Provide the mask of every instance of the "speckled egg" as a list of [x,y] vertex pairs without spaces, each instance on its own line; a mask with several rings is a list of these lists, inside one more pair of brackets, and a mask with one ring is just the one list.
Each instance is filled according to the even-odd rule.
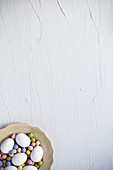
[[5,170],[16,170],[18,169],[14,166],[9,166],[5,167]]
[[41,146],[36,146],[32,152],[30,156],[32,161],[34,162],[38,162],[42,159],[43,155],[43,150]]
[[23,170],[39,170],[34,166],[28,165],[24,167]]
[[30,139],[26,134],[20,133],[16,135],[16,142],[22,147],[28,147],[30,144]]
[[9,153],[9,151],[13,149],[14,144],[14,140],[10,138],[8,138],[2,142],[1,147],[1,151],[4,153]]
[[12,158],[12,162],[15,166],[19,166],[25,163],[27,159],[27,155],[24,153],[19,153],[15,154]]

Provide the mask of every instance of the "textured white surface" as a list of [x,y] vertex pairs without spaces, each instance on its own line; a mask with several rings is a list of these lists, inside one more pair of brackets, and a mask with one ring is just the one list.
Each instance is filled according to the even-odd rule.
[[55,161],[52,170],[113,170],[113,0],[27,0],[0,0],[0,127],[15,122],[26,122],[38,126],[44,130],[52,141],[54,147],[55,153],[54,157]]

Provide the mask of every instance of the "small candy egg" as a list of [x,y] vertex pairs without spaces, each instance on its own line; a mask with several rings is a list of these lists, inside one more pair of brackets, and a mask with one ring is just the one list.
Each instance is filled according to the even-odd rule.
[[40,166],[42,166],[43,162],[41,161],[39,161],[38,164]]
[[33,147],[32,146],[28,146],[29,151],[32,151],[33,149]]
[[32,165],[34,165],[35,164],[32,160]]
[[35,147],[36,144],[33,142],[31,144],[32,147]]
[[14,144],[13,148],[16,149],[18,149],[18,145],[16,144]]
[[29,138],[33,138],[34,134],[33,136],[33,133],[30,133],[28,134]]
[[6,164],[6,160],[3,160],[3,164],[5,165]]
[[26,152],[26,148],[22,148],[21,152],[24,153]]
[[21,148],[18,148],[17,152],[20,153],[21,152]]
[[40,145],[40,141],[36,141],[36,145],[39,146]]
[[24,164],[20,165],[23,167],[26,165]]
[[18,170],[22,170],[23,168],[24,167],[20,166],[19,165]]
[[28,150],[26,151],[27,155],[30,155],[31,152]]
[[10,149],[9,154],[14,155],[15,154],[15,150],[11,150]]
[[39,168],[39,165],[35,163],[35,167],[38,168]]
[[6,160],[9,161],[11,160],[11,157],[9,155]]
[[0,153],[0,159],[2,155]]
[[32,165],[32,160],[28,160],[28,164],[31,165]]
[[35,142],[37,140],[34,138],[35,137],[31,138],[31,142]]
[[7,166],[11,166],[11,162],[9,161],[7,161],[6,164]]
[[15,139],[16,135],[17,134],[12,134],[11,137],[13,139]]
[[3,162],[1,160],[0,162],[0,166],[3,166]]
[[4,167],[0,167],[0,170],[4,170]]
[[7,155],[5,154],[1,156],[3,157],[1,158],[6,159],[7,157]]
[[13,157],[14,155],[9,154],[10,157]]
[[17,152],[17,150],[15,149],[13,149],[16,154]]

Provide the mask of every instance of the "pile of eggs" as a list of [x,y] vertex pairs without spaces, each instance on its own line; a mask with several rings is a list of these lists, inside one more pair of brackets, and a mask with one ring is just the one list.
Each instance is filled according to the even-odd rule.
[[20,134],[12,134],[10,138],[5,139],[2,143],[0,147],[0,170],[36,170],[40,168],[40,167],[43,163],[43,149],[41,145],[40,141],[35,139],[33,133],[26,134],[22,133],[18,133]]

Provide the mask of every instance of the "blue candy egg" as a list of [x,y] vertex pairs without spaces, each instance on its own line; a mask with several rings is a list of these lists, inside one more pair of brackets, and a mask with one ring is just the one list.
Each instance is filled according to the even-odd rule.
[[3,166],[3,162],[1,160],[0,162],[0,166]]
[[18,149],[18,145],[16,144],[14,144],[13,148],[16,149]]
[[9,161],[7,161],[6,164],[7,166],[11,166],[11,162]]
[[26,148],[22,148],[21,152],[24,153],[26,152]]
[[9,154],[14,155],[15,154],[15,150],[11,150],[10,149]]

